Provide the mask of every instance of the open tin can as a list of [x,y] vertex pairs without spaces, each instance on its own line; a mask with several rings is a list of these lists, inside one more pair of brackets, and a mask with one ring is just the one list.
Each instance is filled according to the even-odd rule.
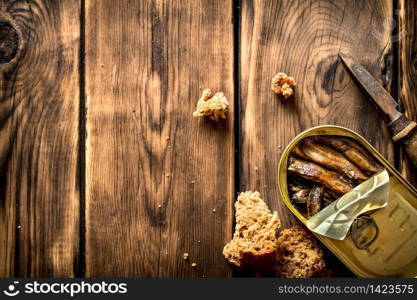
[[[351,228],[351,232],[342,240],[333,239],[319,234],[314,235],[344,263],[354,274],[360,277],[417,277],[417,189],[401,176],[387,160],[361,136],[353,131],[339,126],[326,125],[312,128],[303,132],[291,141],[284,151],[279,162],[278,175],[278,184],[282,200],[291,211],[303,224],[307,226],[307,220],[291,202],[288,189],[287,178],[287,167],[290,154],[293,149],[300,141],[309,136],[318,135],[326,135],[350,137],[370,152],[374,159],[384,166],[389,175],[389,196],[388,205],[358,218]],[[363,248],[352,230],[353,226],[356,234],[362,228],[367,228],[368,225],[376,229],[375,237]]]

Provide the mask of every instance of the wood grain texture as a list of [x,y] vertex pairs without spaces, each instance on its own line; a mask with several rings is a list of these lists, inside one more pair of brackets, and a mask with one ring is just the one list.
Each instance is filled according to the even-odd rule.
[[[397,0],[398,4],[396,14],[399,20],[399,26],[397,35],[394,38],[394,42],[398,43],[399,47],[399,66],[400,70],[399,74],[400,92],[400,100],[401,106],[407,117],[413,120],[417,121],[417,97],[416,93],[417,83],[417,41],[416,37],[417,27],[417,18],[416,14],[417,6],[417,2],[410,0]],[[405,154],[402,152],[400,165],[402,174],[413,184],[417,186],[417,174],[416,169]]]
[[[279,212],[283,229],[297,223],[280,198],[277,183],[277,169],[280,156],[291,139],[301,132],[313,126],[328,124],[340,125],[354,130],[365,137],[389,160],[393,161],[393,148],[388,131],[376,112],[348,75],[338,58],[338,52],[341,51],[352,56],[388,88],[391,78],[391,66],[390,31],[383,26],[384,20],[392,15],[392,1],[250,1],[242,0],[240,69],[241,138],[242,172],[240,190],[259,190],[267,201],[272,209]],[[294,99],[280,100],[270,89],[271,78],[280,71],[295,77],[297,84]]]
[[[238,191],[259,190],[272,209],[279,211],[283,229],[298,223],[280,200],[276,176],[279,157],[290,140],[302,131],[315,125],[334,124],[350,128],[365,136],[390,162],[394,159],[392,142],[385,125],[338,61],[337,54],[339,50],[354,57],[389,89],[394,71],[391,39],[399,45],[400,104],[408,117],[417,121],[416,78],[417,74],[416,3],[410,0],[353,1],[239,0],[240,13],[233,16],[233,1],[103,0],[0,0],[0,277],[70,277],[83,274],[81,256],[85,255],[85,276],[90,277],[232,277],[232,270],[221,254],[223,246],[232,237],[233,205]],[[192,113],[203,88],[224,92],[232,105],[228,120],[217,124],[192,118]],[[282,101],[270,91],[270,79],[280,70],[295,77],[298,83],[295,98]],[[417,183],[416,172],[402,155],[400,165],[405,176]],[[399,35],[391,37],[393,2],[398,5]],[[232,16],[239,20],[239,49],[234,49]],[[326,253],[334,268],[334,275],[349,275],[330,254]],[[240,128],[239,144],[234,145],[234,123]],[[234,114],[233,100],[236,92],[239,96],[239,112]],[[85,225],[85,254],[81,226]],[[239,82],[233,82],[233,72],[238,72]],[[84,99],[86,108],[86,125],[79,117],[84,117]],[[233,64],[234,55],[238,56],[239,67]],[[189,260],[183,260],[183,253],[189,253]],[[236,276],[254,275],[235,272]],[[85,213],[82,203],[85,189]],[[235,170],[235,149],[238,165]]]
[[[215,91],[223,91],[228,99],[233,103],[233,33],[231,19],[232,2],[228,1],[100,1],[86,0],[86,94],[87,99],[86,208],[86,276],[190,277],[205,276],[231,276],[230,268],[221,254],[223,246],[231,237],[231,206],[234,199],[233,182],[233,108],[228,121],[219,124],[191,118],[202,89],[208,87]],[[182,253],[189,253],[190,258],[184,261]],[[191,267],[192,262],[198,263],[196,268]]]
[[[1,88],[0,97],[0,276],[70,277],[75,275],[78,262],[79,226],[79,200],[77,178],[78,120],[78,101],[79,87],[78,83],[79,11],[79,1],[42,1],[0,1],[1,22],[11,22],[20,32],[20,43],[24,42],[24,47],[15,60],[1,60],[0,65]],[[7,50],[11,43],[4,43],[3,35],[1,46],[1,55],[14,52]]]

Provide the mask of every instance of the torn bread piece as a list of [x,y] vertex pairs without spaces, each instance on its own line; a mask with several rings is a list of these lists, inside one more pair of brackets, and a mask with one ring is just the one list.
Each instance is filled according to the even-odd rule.
[[273,77],[271,83],[271,88],[275,94],[281,95],[286,99],[293,95],[294,93],[294,89],[292,89],[296,86],[296,82],[294,78],[284,73],[280,72]]
[[278,249],[278,264],[276,269],[278,277],[293,278],[320,277],[327,277],[331,274],[323,259],[323,253],[318,242],[315,239],[311,233],[301,226],[295,226],[281,231],[277,241]]
[[262,271],[265,270],[273,269],[276,264],[277,244],[277,240],[276,233],[280,226],[280,221],[276,211],[271,213],[266,204],[261,198],[259,192],[254,192],[248,191],[240,194],[235,204],[236,218],[236,224],[233,239],[223,248],[223,254],[228,261],[239,267]]
[[228,101],[222,92],[219,92],[213,95],[212,91],[209,89],[205,89],[202,94],[197,104],[196,110],[193,114],[194,117],[209,117],[212,121],[217,121],[221,118],[226,119],[226,114],[228,110],[229,105]]

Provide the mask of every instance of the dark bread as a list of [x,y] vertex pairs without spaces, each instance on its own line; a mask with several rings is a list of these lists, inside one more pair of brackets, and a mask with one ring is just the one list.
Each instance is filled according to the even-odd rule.
[[248,191],[240,194],[235,204],[236,216],[236,221],[235,232],[232,240],[224,247],[223,252],[226,259],[237,266],[243,268],[247,268],[260,271],[273,269],[277,261],[277,242],[276,233],[280,226],[280,221],[276,212],[271,213],[266,204],[260,197],[260,193]]
[[277,241],[278,246],[277,251],[277,255],[278,263],[276,268],[277,276],[281,277],[292,278],[321,277],[328,277],[330,273],[323,259],[323,252],[320,247],[319,243],[315,240],[314,236],[302,226],[296,226],[283,230],[280,234]]

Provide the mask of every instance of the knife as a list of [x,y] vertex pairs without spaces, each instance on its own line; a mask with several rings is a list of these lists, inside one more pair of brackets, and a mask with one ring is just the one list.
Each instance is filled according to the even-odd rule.
[[402,144],[407,154],[415,166],[417,167],[417,123],[409,119],[397,109],[398,104],[392,97],[377,81],[365,68],[355,62],[351,57],[339,52],[339,56],[345,68],[362,89],[383,116],[392,134],[392,138],[395,143]]

